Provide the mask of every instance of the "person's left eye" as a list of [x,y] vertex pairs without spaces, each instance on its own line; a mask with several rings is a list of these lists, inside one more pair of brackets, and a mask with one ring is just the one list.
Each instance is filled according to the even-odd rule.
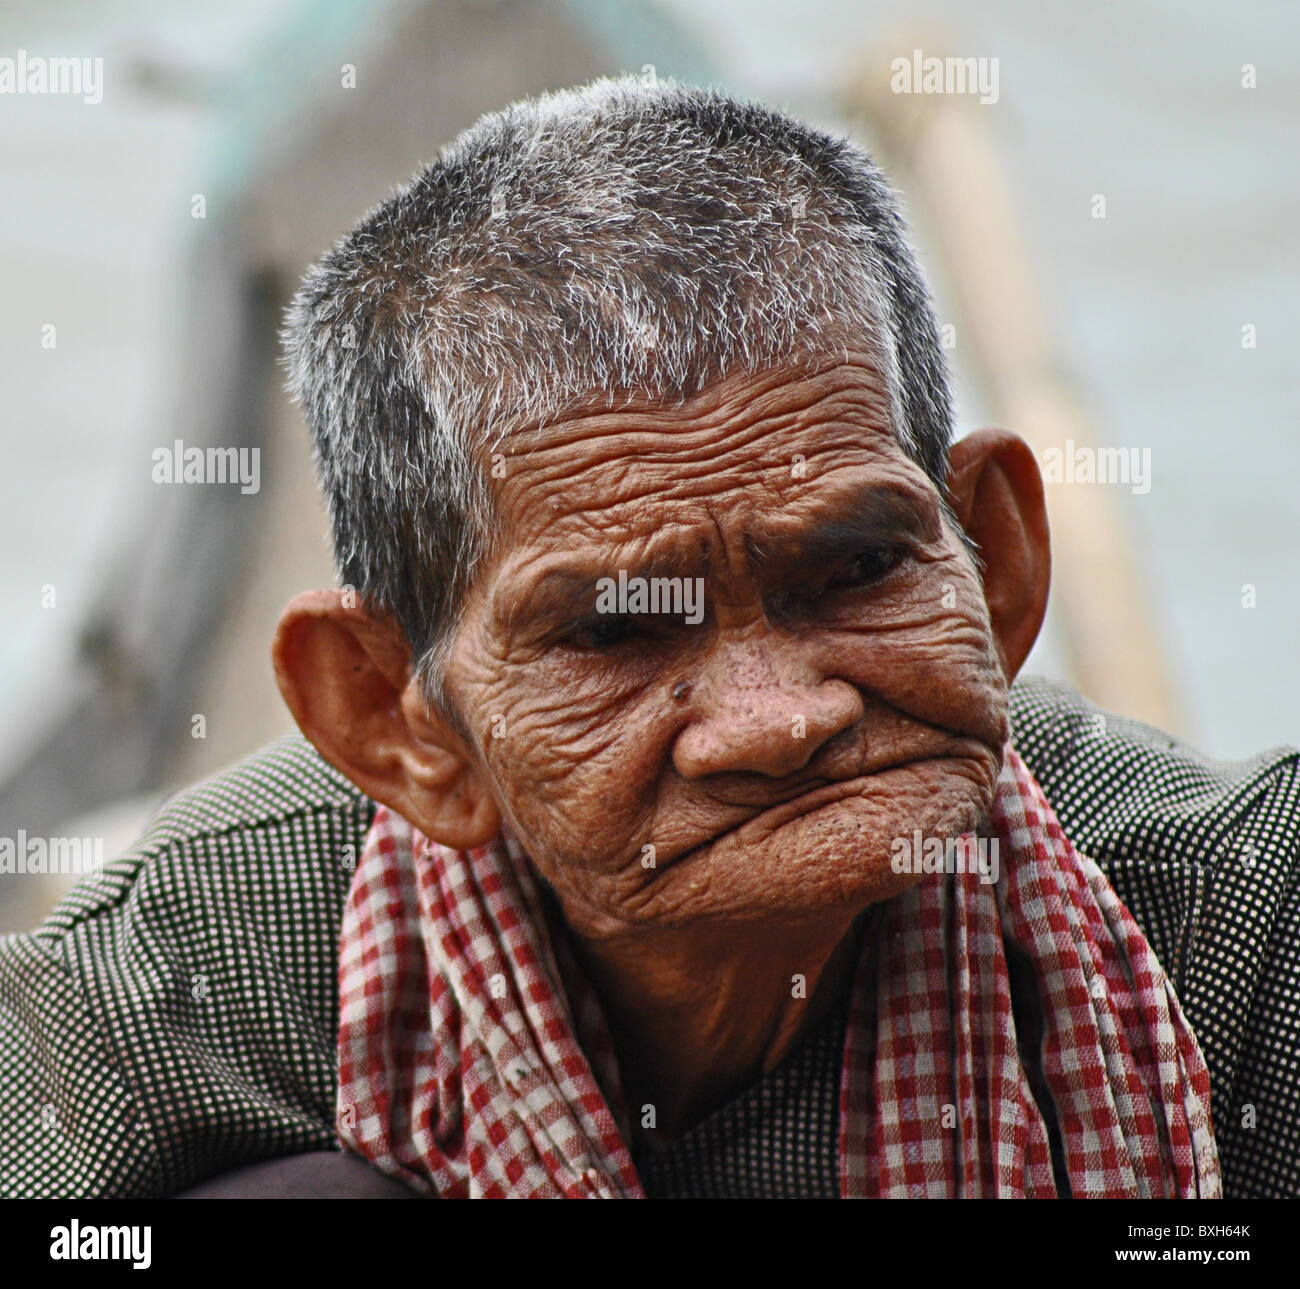
[[825,586],[825,590],[868,585],[878,581],[894,569],[902,560],[904,552],[897,547],[887,546],[866,549],[858,554],[829,579]]

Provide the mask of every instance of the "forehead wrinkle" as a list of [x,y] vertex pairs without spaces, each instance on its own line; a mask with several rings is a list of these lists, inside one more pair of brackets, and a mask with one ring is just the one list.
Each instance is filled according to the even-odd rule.
[[[790,475],[794,453],[799,452],[812,464],[828,456],[842,458],[846,451],[878,456],[883,451],[906,461],[886,425],[873,435],[871,431],[842,434],[847,418],[810,423],[807,412],[783,412],[777,422],[757,420],[718,439],[684,443],[656,432],[652,441],[629,445],[622,434],[617,441],[591,441],[592,452],[568,476],[570,488],[585,477],[599,479],[602,498],[594,505],[567,513],[589,531],[636,522],[645,510],[669,502],[702,500],[760,489],[780,503],[789,485],[805,492],[809,480]],[[530,491],[521,498],[526,513],[544,505],[548,498]],[[836,442],[808,441],[807,436],[823,429],[829,433],[841,429]],[[547,480],[558,484],[565,472],[556,465],[544,472]],[[841,466],[818,466],[811,475],[820,480]],[[603,499],[621,488],[626,490],[607,502]],[[553,513],[547,513],[548,526],[553,523]]]
[[[873,428],[893,440],[888,388],[870,362],[840,363],[826,370],[773,369],[755,376],[738,372],[675,406],[631,405],[616,409],[576,406],[572,414],[542,426],[522,429],[511,435],[529,457],[550,455],[581,444],[590,445],[589,461],[583,467],[600,468],[618,456],[637,455],[675,465],[688,465],[702,447],[692,437],[722,435],[730,444],[726,451],[741,451],[766,435],[786,429],[798,430],[840,419],[860,420],[864,401]],[[563,472],[563,465],[539,464],[542,476]],[[838,409],[827,415],[824,409],[839,402],[851,411],[847,418]],[[814,387],[814,397],[806,396],[810,386]]]
[[[536,525],[539,510],[544,528],[556,525],[555,507],[561,489],[572,494],[579,480],[596,474],[605,497],[625,486],[633,492],[608,503],[568,513],[588,532],[595,533],[638,518],[635,512],[664,501],[696,499],[720,493],[719,476],[727,476],[725,492],[755,488],[779,499],[793,452],[800,448],[811,461],[845,447],[801,440],[863,421],[865,412],[870,425],[850,429],[854,447],[906,459],[889,423],[888,398],[874,369],[848,363],[815,377],[785,374],[781,380],[771,374],[759,394],[746,397],[738,409],[728,409],[713,386],[709,414],[728,413],[708,424],[666,431],[664,421],[679,421],[690,407],[579,415],[577,423],[587,427],[586,437],[541,444],[536,437],[542,430],[528,431],[531,444],[521,455],[530,464],[527,472],[510,472],[500,493],[502,526]],[[812,400],[799,396],[813,379],[832,381],[832,389],[816,388]],[[728,549],[719,531],[718,553]]]
[[781,391],[819,379],[823,379],[837,371],[855,369],[871,371],[874,381],[879,376],[869,362],[859,357],[857,361],[841,359],[832,364],[771,366],[756,372],[741,370],[733,371],[694,393],[670,403],[627,394],[622,403],[611,404],[609,390],[597,390],[588,397],[575,399],[564,411],[544,421],[520,421],[505,437],[543,444],[558,435],[562,440],[572,431],[583,437],[582,424],[612,420],[651,421],[650,429],[663,428],[664,423],[685,423],[719,414],[727,415],[727,406],[737,391],[744,391],[746,403],[760,402],[766,397],[780,397]]

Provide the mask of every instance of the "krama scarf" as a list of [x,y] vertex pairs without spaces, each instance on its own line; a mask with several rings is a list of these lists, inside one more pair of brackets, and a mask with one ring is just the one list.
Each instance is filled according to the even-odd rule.
[[[1060,1129],[1070,1189],[1075,1197],[1219,1197],[1219,1168],[1209,1115],[1209,1074],[1169,981],[1131,916],[1094,863],[1074,850],[1033,778],[1009,745],[991,813],[1002,868],[996,884],[971,873],[934,873],[883,906],[862,954],[850,1002],[841,1087],[839,1165],[843,1197],[1050,1197],[1057,1194],[1047,1130],[1018,1053],[1003,938],[1019,946],[1033,962],[1045,1019],[1040,1064]],[[431,842],[400,817],[380,806],[354,875],[341,935],[338,1136],[345,1147],[416,1190],[445,1197],[641,1197],[612,1045],[593,992],[574,972],[568,950],[549,936],[542,897],[526,856],[509,834],[473,852],[455,852]]]

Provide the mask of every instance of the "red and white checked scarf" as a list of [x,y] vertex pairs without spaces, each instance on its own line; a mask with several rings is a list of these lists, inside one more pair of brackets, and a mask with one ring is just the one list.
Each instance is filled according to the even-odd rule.
[[[1021,946],[1034,962],[1044,1014],[1042,1070],[1059,1122],[1071,1192],[1077,1197],[1219,1197],[1220,1177],[1210,1118],[1208,1071],[1162,967],[1100,870],[1068,842],[1034,779],[1009,745],[991,816],[1002,872],[994,884],[976,874],[933,874],[884,906],[874,934],[867,935],[850,1002],[841,1097],[839,1157],[843,1197],[1048,1197],[1056,1195],[1047,1131],[1018,1055],[1003,937]],[[592,989],[574,972],[567,948],[550,936],[540,893],[526,857],[510,835],[469,853],[434,845],[400,817],[380,807],[354,876],[341,937],[338,1137],[346,1147],[417,1190],[445,1197],[643,1197],[627,1142],[628,1122],[610,1039]]]

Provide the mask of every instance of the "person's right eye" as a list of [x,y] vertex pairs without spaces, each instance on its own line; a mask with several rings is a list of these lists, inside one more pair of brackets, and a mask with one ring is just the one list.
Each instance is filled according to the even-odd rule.
[[611,649],[632,639],[637,633],[636,624],[631,617],[623,615],[603,615],[582,623],[564,637],[562,643],[584,650],[598,650]]

